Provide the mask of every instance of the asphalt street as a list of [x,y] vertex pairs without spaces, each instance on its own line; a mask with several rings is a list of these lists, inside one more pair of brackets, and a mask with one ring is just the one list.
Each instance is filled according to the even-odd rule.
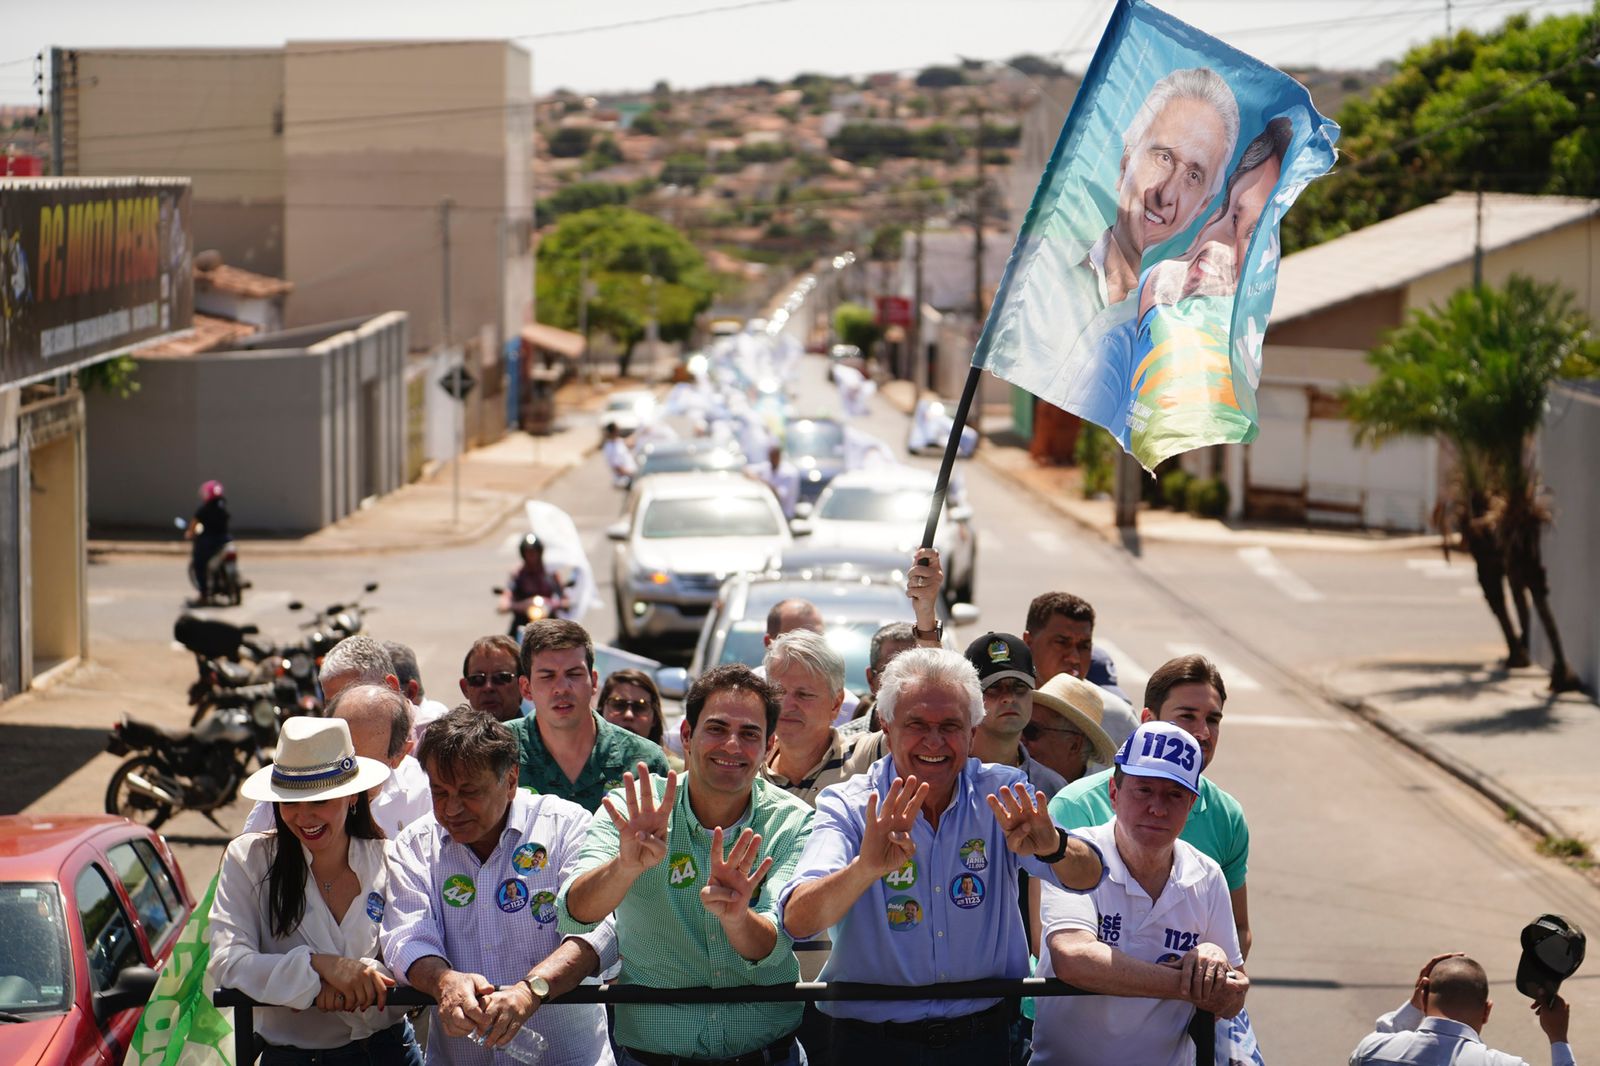
[[[1463,949],[1486,963],[1499,1006],[1487,1032],[1490,1042],[1538,1063],[1548,1055],[1542,1035],[1512,986],[1521,926],[1543,911],[1561,911],[1588,928],[1600,929],[1594,887],[1570,869],[1535,854],[1527,838],[1475,794],[1324,700],[1308,683],[1339,661],[1388,657],[1491,656],[1497,638],[1462,559],[1447,563],[1435,552],[1357,554],[1148,543],[1131,555],[1080,529],[976,463],[963,463],[979,537],[978,626],[957,636],[962,642],[990,628],[1020,632],[1029,599],[1048,588],[1077,592],[1098,608],[1097,640],[1114,651],[1124,689],[1137,700],[1149,671],[1177,653],[1200,650],[1217,661],[1229,689],[1226,726],[1210,776],[1244,803],[1254,835],[1248,883],[1255,948],[1247,966],[1256,984],[1248,1003],[1269,1063],[1341,1062],[1376,1016],[1406,998],[1418,968],[1433,953]],[[254,587],[239,615],[273,635],[291,631],[290,598],[321,602],[351,595],[366,580],[380,581],[367,631],[414,646],[430,693],[453,703],[462,652],[475,637],[500,630],[490,591],[512,568],[520,522],[514,520],[476,545],[442,551],[352,559],[242,559]],[[180,710],[190,662],[168,639],[185,587],[177,558],[107,556],[90,569],[92,638],[98,654],[173,680],[170,715]],[[577,522],[600,580],[601,605],[584,620],[599,643],[613,637],[609,545],[603,533],[621,504],[597,456],[551,485],[544,498],[568,511]],[[195,815],[173,822],[192,881],[204,885],[225,838]],[[1600,1045],[1600,979],[1583,972],[1566,986],[1573,1004],[1573,1043],[1582,1050]],[[53,789],[37,809],[95,809],[114,760],[100,754],[73,775],[81,787]],[[817,359],[806,361],[801,407],[835,410]],[[899,447],[906,419],[881,404],[861,426]],[[222,818],[233,829],[244,817],[241,808]]]

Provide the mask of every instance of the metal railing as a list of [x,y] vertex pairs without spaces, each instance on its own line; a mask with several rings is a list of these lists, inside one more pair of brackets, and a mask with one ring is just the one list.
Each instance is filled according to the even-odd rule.
[[[617,983],[579,986],[562,995],[550,998],[549,1004],[787,1003],[808,1002],[1009,999],[1093,995],[1057,979],[1032,977],[1017,979],[999,978],[921,986],[887,985],[857,982],[802,982],[790,985],[661,988]],[[221,988],[213,994],[214,1005],[234,1008],[235,1066],[248,1066],[257,1056],[252,1009],[265,1005],[234,989]],[[1196,1047],[1195,1066],[1214,1066],[1215,1017],[1208,1012],[1197,1011],[1187,1030]],[[403,986],[394,988],[386,999],[389,1006],[433,1006],[435,999],[413,988]]]

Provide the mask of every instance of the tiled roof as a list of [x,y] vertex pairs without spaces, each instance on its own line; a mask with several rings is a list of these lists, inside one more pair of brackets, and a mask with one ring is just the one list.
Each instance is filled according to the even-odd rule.
[[293,290],[293,283],[286,280],[259,274],[224,264],[209,270],[194,269],[194,283],[197,291],[211,290],[251,298],[271,298],[287,294]]

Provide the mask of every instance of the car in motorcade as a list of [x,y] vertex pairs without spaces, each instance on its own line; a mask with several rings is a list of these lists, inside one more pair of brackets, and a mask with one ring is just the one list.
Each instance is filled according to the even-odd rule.
[[[956,406],[935,398],[925,397],[918,401],[908,426],[906,448],[910,454],[919,455],[928,452],[942,455],[951,434]],[[978,446],[979,434],[971,424],[963,426],[957,453],[958,458],[972,458]]]
[[[736,575],[725,581],[703,625],[688,672],[692,678],[713,667],[734,661],[759,666],[765,654],[766,617],[772,606],[796,597],[815,604],[824,618],[824,637],[845,661],[847,688],[864,693],[872,635],[886,623],[915,621],[913,607],[906,593],[904,555],[896,571],[879,564],[880,553],[867,553],[866,562],[831,561],[821,556],[785,555],[776,565],[782,568]],[[952,607],[940,600],[936,612],[945,629],[945,646],[956,648],[954,628],[976,623],[978,608],[961,602]]]
[[652,442],[641,449],[636,457],[637,468],[634,478],[639,479],[657,474],[695,472],[740,471],[745,465],[743,457],[735,450],[717,441],[704,438],[692,438]]
[[619,642],[697,634],[722,582],[731,574],[760,568],[766,560],[792,543],[792,535],[774,494],[765,484],[736,472],[660,474],[634,481],[621,519],[606,530],[614,545],[613,576]]
[[614,424],[623,436],[630,436],[642,426],[657,417],[657,402],[653,393],[648,390],[626,390],[613,393],[609,396],[599,418],[602,428]]
[[837,419],[822,417],[791,418],[785,425],[783,445],[786,457],[797,469],[800,475],[800,501],[814,503],[823,490],[847,465],[846,435],[844,426]]
[[168,846],[155,832],[122,818],[103,816],[0,816],[0,1023],[0,1061],[11,1066],[113,1066],[123,1060],[142,1011],[196,903]]
[[[808,546],[816,548],[840,546],[866,551],[890,551],[907,557],[922,541],[935,481],[933,472],[906,466],[879,466],[838,474],[812,506],[797,508],[794,533],[809,536]],[[933,545],[939,550],[945,574],[945,595],[949,602],[974,602],[978,534],[972,527],[973,512],[963,501],[953,482],[943,506]]]

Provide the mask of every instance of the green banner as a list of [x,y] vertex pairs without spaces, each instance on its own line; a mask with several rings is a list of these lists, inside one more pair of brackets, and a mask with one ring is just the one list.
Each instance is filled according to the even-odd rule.
[[132,1037],[124,1066],[234,1066],[232,1015],[213,1006],[206,971],[209,961],[209,916],[218,880],[214,876],[198,908],[188,921],[161,972],[160,979]]

